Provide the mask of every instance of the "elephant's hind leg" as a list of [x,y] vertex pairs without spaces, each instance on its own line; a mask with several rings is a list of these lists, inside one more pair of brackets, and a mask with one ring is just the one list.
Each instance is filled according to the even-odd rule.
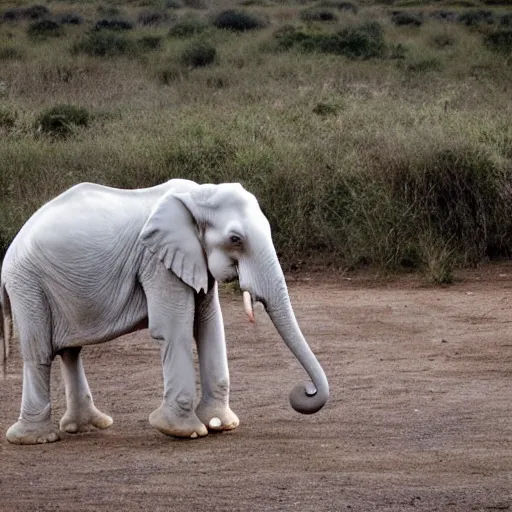
[[59,435],[51,421],[50,389],[50,377],[51,363],[47,364],[34,364],[25,362],[23,369],[23,384],[21,413],[18,421],[9,428],[6,435],[7,440],[11,443],[16,444],[34,444],[52,442],[59,440]]
[[51,314],[45,297],[41,290],[34,289],[21,294],[15,289],[10,292],[12,308],[18,329],[21,353],[23,358],[23,379],[21,412],[18,421],[9,428],[6,435],[8,441],[15,444],[34,444],[52,442],[59,440],[58,431],[52,423],[51,418],[50,387],[50,375],[53,356],[51,338]]
[[66,412],[61,419],[59,425],[61,430],[69,433],[86,432],[93,428],[104,429],[110,427],[113,423],[112,418],[98,410],[94,405],[91,392],[86,378],[80,353],[81,347],[66,348],[60,352],[61,358],[61,367],[63,378],[65,383],[67,407]]

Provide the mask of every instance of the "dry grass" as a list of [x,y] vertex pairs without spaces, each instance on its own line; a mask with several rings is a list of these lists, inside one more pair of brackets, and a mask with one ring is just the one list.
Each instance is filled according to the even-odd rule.
[[[126,187],[148,186],[177,175],[203,181],[240,181],[257,194],[272,223],[279,253],[288,264],[317,258],[347,267],[370,263],[388,268],[423,268],[435,279],[448,273],[443,265],[471,264],[490,257],[508,256],[512,250],[512,231],[509,193],[512,188],[512,113],[511,88],[512,68],[506,55],[494,53],[483,44],[484,33],[493,28],[475,29],[426,17],[422,27],[397,27],[391,22],[388,6],[364,4],[357,14],[341,11],[336,27],[322,28],[325,24],[308,24],[308,30],[334,30],[372,20],[383,25],[388,52],[384,58],[361,61],[314,52],[276,51],[274,32],[285,24],[301,25],[300,12],[312,4],[293,3],[246,8],[271,20],[269,26],[256,31],[236,33],[212,28],[211,21],[220,10],[241,6],[228,1],[203,9],[171,9],[177,16],[175,23],[192,14],[208,24],[206,31],[188,38],[167,37],[169,26],[138,27],[124,34],[134,41],[148,35],[162,36],[163,45],[155,50],[138,50],[127,56],[104,58],[71,53],[72,45],[86,35],[96,20],[105,17],[96,2],[76,3],[48,2],[51,13],[76,12],[86,20],[82,26],[64,26],[65,36],[34,42],[26,35],[26,22],[0,24],[0,47],[16,47],[23,57],[0,61],[0,105],[16,114],[14,126],[0,129],[0,244],[4,249],[16,231],[38,205],[74,183],[86,180]],[[51,140],[34,131],[34,121],[40,112],[60,102],[88,108],[94,120],[65,140]],[[205,68],[192,69],[181,63],[184,50],[193,41],[206,41],[216,49],[216,62]],[[129,1],[121,4],[119,16],[135,22],[140,11],[161,8],[165,2],[155,2],[151,6]],[[458,190],[466,206],[448,200],[449,210],[443,211],[443,193],[452,194]],[[444,183],[447,188],[433,192],[427,184]],[[317,105],[333,105],[326,116]],[[471,189],[459,191],[469,178]]]

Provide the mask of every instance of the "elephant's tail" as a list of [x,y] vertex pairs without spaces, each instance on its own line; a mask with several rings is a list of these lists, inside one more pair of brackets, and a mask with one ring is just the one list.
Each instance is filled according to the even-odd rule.
[[9,355],[10,341],[12,334],[13,325],[12,324],[12,314],[10,300],[6,289],[4,283],[0,283],[0,348],[1,352],[0,356],[0,374],[3,378],[5,375],[5,370],[7,359]]

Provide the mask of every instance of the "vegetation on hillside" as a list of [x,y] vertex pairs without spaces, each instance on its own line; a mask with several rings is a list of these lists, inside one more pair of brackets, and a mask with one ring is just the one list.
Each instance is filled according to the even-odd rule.
[[204,182],[238,181],[256,194],[272,225],[276,247],[287,269],[318,262],[349,268],[371,265],[384,269],[422,270],[439,283],[449,281],[453,267],[470,265],[512,255],[512,20],[509,1],[422,2],[415,0],[359,1],[323,0],[128,0],[116,2],[51,0],[41,5],[20,1],[0,7],[0,257],[25,220],[47,200],[77,182],[90,181],[121,187],[146,187],[177,176]]

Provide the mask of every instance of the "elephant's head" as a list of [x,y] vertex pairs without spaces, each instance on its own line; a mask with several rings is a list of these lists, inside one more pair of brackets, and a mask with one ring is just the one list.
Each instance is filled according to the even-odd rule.
[[290,394],[290,403],[295,410],[304,414],[313,413],[321,409],[328,399],[329,389],[325,374],[301,333],[291,306],[286,284],[273,244],[269,222],[262,212],[255,197],[239,184],[202,185],[178,180],[179,184],[164,195],[154,207],[141,233],[142,242],[171,270],[198,293],[208,289],[208,271],[218,281],[228,281],[238,277],[241,288],[244,292],[246,310],[252,318],[252,300],[261,302],[284,341],[308,373],[313,383],[297,385]]

